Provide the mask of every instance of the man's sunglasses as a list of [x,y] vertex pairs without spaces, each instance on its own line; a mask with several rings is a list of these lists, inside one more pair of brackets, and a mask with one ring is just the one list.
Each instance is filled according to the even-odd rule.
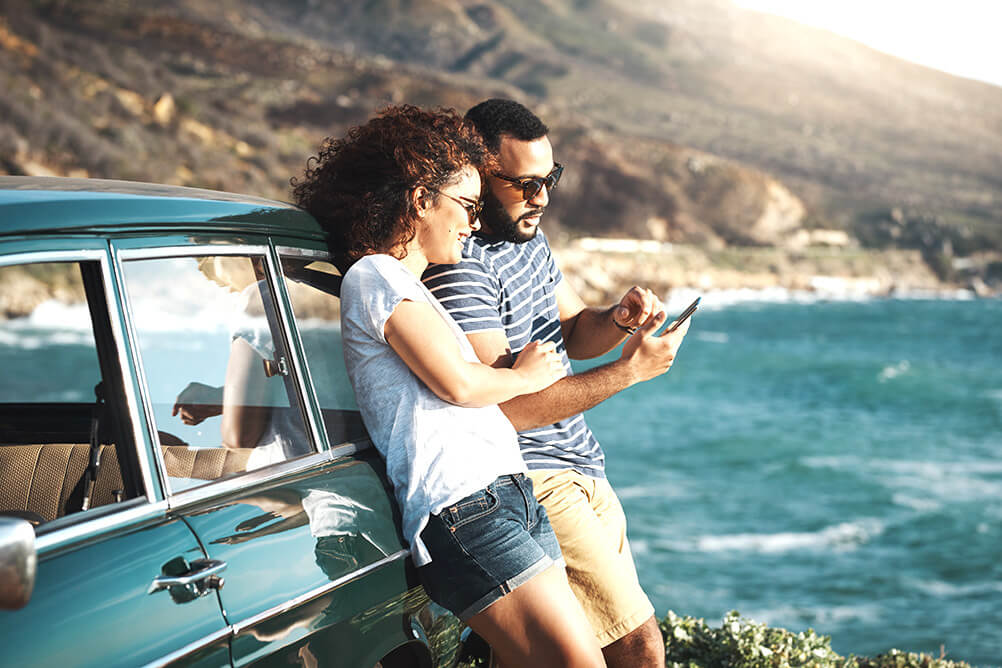
[[522,190],[522,194],[523,200],[528,201],[536,197],[544,186],[549,190],[555,188],[560,179],[564,167],[559,163],[554,163],[554,167],[546,177],[529,177],[519,178],[509,177],[499,173],[493,173],[496,177],[519,186]]
[[483,200],[478,200],[474,201],[466,198],[458,198],[437,190],[433,191],[459,204],[464,208],[468,216],[470,225],[473,227],[483,208]]

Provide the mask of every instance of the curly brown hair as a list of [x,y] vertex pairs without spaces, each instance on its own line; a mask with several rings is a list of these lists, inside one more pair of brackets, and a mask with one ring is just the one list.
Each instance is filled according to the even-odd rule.
[[375,252],[388,252],[414,239],[417,216],[411,194],[415,188],[422,186],[431,191],[458,180],[458,173],[469,165],[483,172],[496,169],[495,160],[472,125],[451,109],[424,110],[411,105],[387,107],[363,125],[351,128],[343,138],[326,137],[317,155],[309,158],[303,178],[291,180],[293,201],[314,216],[329,235],[329,245],[339,267],[343,269],[364,255]]

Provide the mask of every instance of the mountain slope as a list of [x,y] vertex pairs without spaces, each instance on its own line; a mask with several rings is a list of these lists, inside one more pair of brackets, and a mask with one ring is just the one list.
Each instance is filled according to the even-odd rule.
[[325,133],[337,134],[390,102],[465,107],[491,94],[515,97],[536,108],[552,128],[558,156],[569,168],[550,219],[570,233],[649,236],[714,245],[781,245],[796,227],[842,228],[866,244],[921,248],[930,258],[1002,247],[1002,89],[913,66],[834,35],[742,9],[720,0],[302,0],[134,1],[0,0],[0,75],[7,93],[0,101],[0,168],[10,172],[45,170],[184,183],[286,197],[288,184]]

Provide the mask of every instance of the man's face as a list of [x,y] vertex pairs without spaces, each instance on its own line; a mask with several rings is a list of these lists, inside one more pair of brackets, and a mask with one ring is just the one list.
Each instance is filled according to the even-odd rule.
[[[535,237],[543,213],[549,201],[548,189],[544,186],[538,193],[528,200],[524,199],[522,188],[517,184],[489,174],[488,179],[488,189],[480,219],[486,234],[517,243],[524,243]],[[499,151],[500,175],[519,180],[535,177],[545,178],[554,168],[552,148],[547,137],[525,141],[503,135]]]

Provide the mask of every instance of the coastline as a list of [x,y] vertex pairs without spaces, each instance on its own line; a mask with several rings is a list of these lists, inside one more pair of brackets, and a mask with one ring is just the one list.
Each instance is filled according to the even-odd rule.
[[874,250],[855,248],[812,247],[796,249],[764,247],[709,249],[701,247],[626,239],[586,239],[565,242],[555,241],[552,245],[556,263],[586,304],[606,304],[616,302],[633,284],[652,289],[670,309],[683,307],[697,295],[704,295],[704,306],[720,306],[751,301],[805,303],[820,301],[853,301],[884,298],[899,299],[942,299],[965,300],[1002,297],[1002,292],[990,288],[977,279],[962,281],[942,281],[931,269],[918,250]]
[[[697,296],[703,296],[702,308],[717,308],[745,302],[792,303],[807,304],[819,301],[855,301],[880,298],[969,300],[981,298],[1002,298],[1002,288],[992,288],[976,277],[961,281],[940,281],[917,250],[874,250],[855,248],[812,247],[793,249],[774,247],[730,247],[717,249],[644,240],[583,238],[574,240],[551,239],[554,257],[565,277],[588,305],[615,304],[633,284],[653,290],[671,311],[679,310]],[[83,291],[77,279],[56,271],[39,274],[12,267],[3,278],[10,283],[6,300],[0,298],[0,321],[28,317],[41,303],[54,302],[68,306],[83,302]],[[328,301],[312,304],[305,295],[304,314],[326,320],[338,320]]]

